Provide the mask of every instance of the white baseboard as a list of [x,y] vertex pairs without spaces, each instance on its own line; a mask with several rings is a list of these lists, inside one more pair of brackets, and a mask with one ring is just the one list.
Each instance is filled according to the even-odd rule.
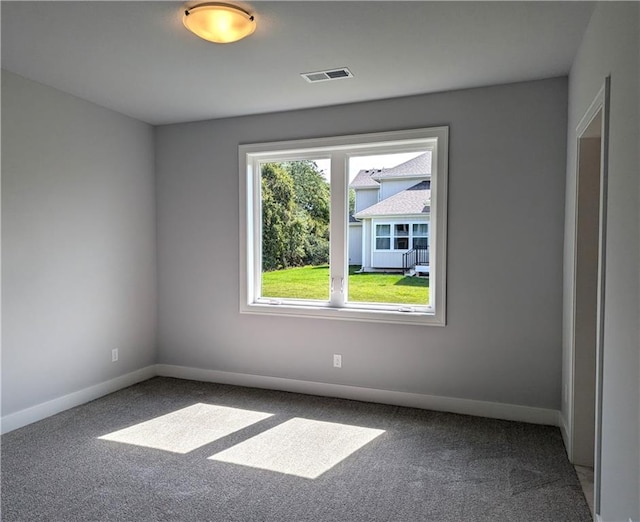
[[244,374],[171,365],[158,364],[149,366],[130,373],[2,417],[0,421],[0,433],[6,433],[63,411],[156,376],[160,376],[284,391],[386,404],[500,419],[563,427],[560,412],[548,409],[501,403],[402,392],[282,378]]
[[[594,522],[607,522],[601,515],[597,514],[595,514],[594,518]],[[629,517],[628,522],[636,522],[638,521],[634,521],[631,517],[630,519]],[[627,521],[621,520],[618,522],[625,522]]]
[[559,426],[560,412],[555,410],[501,403],[383,390],[344,385],[244,374],[171,365],[159,364],[155,366],[157,375],[162,376],[201,381],[277,390],[387,404],[492,418],[548,425]]
[[0,433],[6,433],[71,408],[77,406],[145,380],[152,378],[156,375],[156,367],[152,365],[118,377],[36,405],[2,417],[0,421]]
[[562,436],[567,454],[568,459],[571,461],[572,459],[572,454],[571,441],[569,435],[569,431],[567,421],[566,419],[559,410],[558,415],[558,425],[561,431]]

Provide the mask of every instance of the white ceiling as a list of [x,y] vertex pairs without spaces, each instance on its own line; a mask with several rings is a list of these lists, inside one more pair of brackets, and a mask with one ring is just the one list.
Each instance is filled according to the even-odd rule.
[[[592,10],[592,2],[486,2],[372,1],[361,2],[329,1],[237,2],[255,14],[258,29],[251,37],[233,44],[219,45],[208,43],[187,32],[182,25],[183,9],[198,2],[103,2],[85,1],[63,2],[2,2],[2,68],[150,123],[161,124],[321,106],[567,75]],[[355,78],[309,85],[299,73],[348,66]]]

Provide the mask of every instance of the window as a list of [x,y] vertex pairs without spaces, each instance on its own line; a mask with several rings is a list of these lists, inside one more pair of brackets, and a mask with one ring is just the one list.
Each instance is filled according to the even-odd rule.
[[[239,146],[241,210],[240,215],[240,312],[431,325],[445,325],[446,230],[448,127]],[[429,265],[429,270],[417,271],[405,270],[408,263]],[[357,264],[349,265],[356,258]]]
[[376,250],[389,250],[391,247],[391,224],[386,224],[382,225],[377,223],[376,228]]
[[412,233],[412,249],[428,249],[428,229],[429,225],[426,223],[421,223],[419,224],[413,224]]
[[[411,249],[428,249],[428,223],[405,223],[393,225],[393,237],[391,236],[392,224],[382,224],[376,223],[376,230],[375,250],[402,250],[405,251]],[[393,249],[391,246],[393,242]]]
[[396,224],[394,228],[394,250],[407,250],[409,247],[409,224]]

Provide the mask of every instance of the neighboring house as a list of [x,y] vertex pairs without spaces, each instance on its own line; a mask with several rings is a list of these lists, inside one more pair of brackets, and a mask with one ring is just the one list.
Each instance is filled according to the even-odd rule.
[[394,269],[414,270],[428,272],[429,259],[431,150],[393,168],[361,170],[349,185],[355,191],[355,213],[350,217],[349,230],[349,256],[351,265],[362,265],[362,271]]

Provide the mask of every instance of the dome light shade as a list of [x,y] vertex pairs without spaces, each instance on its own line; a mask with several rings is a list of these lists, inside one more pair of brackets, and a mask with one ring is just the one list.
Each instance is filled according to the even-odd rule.
[[228,43],[237,41],[255,32],[256,24],[254,17],[242,9],[231,5],[218,3],[204,3],[185,10],[183,18],[183,23],[186,28],[201,38],[211,42],[220,43]]

